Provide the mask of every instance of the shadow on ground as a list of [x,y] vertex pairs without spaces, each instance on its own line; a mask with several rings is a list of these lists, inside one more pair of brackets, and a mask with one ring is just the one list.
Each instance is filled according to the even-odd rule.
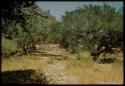
[[109,58],[107,59],[102,59],[101,58],[100,63],[104,64],[108,64],[116,62],[118,60],[115,58]]
[[39,73],[31,69],[27,70],[23,70],[11,71],[2,72],[2,83],[5,84],[11,83],[14,84],[47,84],[48,82],[46,77],[43,73]]

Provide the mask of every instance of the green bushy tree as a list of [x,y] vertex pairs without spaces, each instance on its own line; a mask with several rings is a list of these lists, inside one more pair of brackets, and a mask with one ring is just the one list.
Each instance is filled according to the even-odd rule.
[[[83,49],[84,50],[88,50],[92,52],[95,51],[97,51],[95,47],[95,45],[99,45],[98,46],[102,45],[106,45],[110,44],[113,47],[119,47],[119,45],[122,45],[123,36],[122,38],[123,30],[123,20],[122,22],[123,16],[117,12],[114,8],[107,4],[102,5],[104,6],[92,5],[87,5],[83,7],[79,7],[73,11],[67,12],[65,14],[62,18],[64,25],[63,29],[65,29],[63,34],[68,34],[68,36],[64,35],[62,35],[63,37],[61,38],[65,38],[65,40],[61,39],[63,40],[62,44],[63,46],[66,42],[68,46],[72,46],[71,49],[78,51]],[[73,38],[75,39],[72,39]],[[78,47],[80,48],[77,48]]]

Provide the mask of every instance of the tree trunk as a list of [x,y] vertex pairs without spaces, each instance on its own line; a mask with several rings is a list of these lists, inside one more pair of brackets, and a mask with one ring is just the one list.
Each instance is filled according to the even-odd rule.
[[23,54],[26,55],[27,55],[27,51],[26,46],[25,44],[23,47]]

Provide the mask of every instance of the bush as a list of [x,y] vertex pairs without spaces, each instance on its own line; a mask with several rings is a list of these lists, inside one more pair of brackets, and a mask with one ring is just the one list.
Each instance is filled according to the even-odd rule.
[[78,66],[76,67],[81,66],[83,67],[84,66],[91,67],[94,63],[92,59],[91,55],[92,54],[88,51],[84,52],[81,52],[75,56],[78,58],[72,58],[70,61],[68,66]]
[[3,37],[2,38],[2,56],[9,56],[9,55],[17,50],[17,44],[15,40],[9,40]]

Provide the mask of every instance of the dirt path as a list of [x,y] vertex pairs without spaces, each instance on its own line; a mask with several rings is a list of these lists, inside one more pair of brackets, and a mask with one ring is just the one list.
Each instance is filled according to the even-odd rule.
[[43,66],[46,67],[44,71],[46,76],[48,76],[48,79],[51,80],[51,83],[62,84],[67,84],[78,83],[75,81],[79,78],[76,76],[72,76],[68,75],[66,71],[65,71],[66,69],[67,59],[73,58],[73,55],[72,55],[64,49],[60,47],[58,46],[60,45],[54,44],[49,44],[45,45],[45,43],[43,46],[42,44],[35,54],[34,52],[34,54],[39,56],[35,58],[37,62],[38,63]]
[[[60,45],[54,44],[48,44],[44,45],[46,44],[39,46],[39,48],[36,52],[35,54],[34,52],[34,54],[39,56],[35,57],[35,61],[40,64],[40,65],[45,67],[44,72],[46,76],[47,76],[50,81],[51,84],[77,84],[90,83],[88,84],[93,83],[103,83],[101,84],[107,83],[109,84],[116,83],[118,84],[117,80],[116,82],[112,81],[112,80],[108,82],[108,80],[103,77],[103,78],[101,77],[103,73],[104,75],[105,77],[105,72],[108,77],[108,73],[109,73],[113,71],[112,68],[113,68],[112,64],[96,64],[92,66],[94,67],[90,68],[82,68],[78,69],[77,73],[75,69],[72,70],[76,72],[74,74],[72,71],[71,69],[70,72],[66,72],[68,71],[70,71],[66,69],[67,64],[69,60],[69,59],[74,58],[75,58],[75,57],[64,49],[60,47],[58,46]],[[97,78],[96,75],[99,77],[96,81],[96,77]],[[99,79],[105,79],[105,81],[101,80]],[[111,78],[115,76],[110,76]],[[82,79],[83,81],[80,80]]]

